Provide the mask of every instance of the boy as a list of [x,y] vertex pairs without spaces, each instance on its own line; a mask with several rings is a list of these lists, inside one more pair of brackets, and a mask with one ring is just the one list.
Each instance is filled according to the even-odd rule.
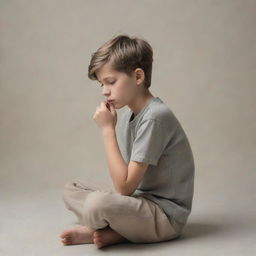
[[[183,129],[174,114],[159,97],[154,97],[150,91],[153,56],[152,48],[146,41],[138,38],[131,38],[126,35],[120,35],[102,45],[93,55],[88,70],[89,79],[100,81],[102,88],[102,93],[108,99],[98,106],[93,118],[101,130],[108,162],[108,166],[115,190],[108,191],[80,182],[68,182],[63,192],[63,199],[67,208],[76,214],[81,225],[72,229],[64,231],[61,235],[63,244],[68,245],[72,244],[93,243],[99,248],[112,244],[125,242],[146,243],[165,241],[179,237],[191,211],[193,194],[194,176],[194,163],[193,156],[189,142]],[[120,139],[121,151],[120,151],[115,130],[117,119],[116,109],[120,109],[125,106],[129,107],[120,120],[120,128],[121,134]]]

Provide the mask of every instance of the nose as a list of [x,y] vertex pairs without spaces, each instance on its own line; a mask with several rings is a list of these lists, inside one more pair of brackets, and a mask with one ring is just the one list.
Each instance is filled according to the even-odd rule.
[[103,86],[102,94],[105,96],[109,96],[110,95],[110,91],[108,88],[107,90],[105,86]]

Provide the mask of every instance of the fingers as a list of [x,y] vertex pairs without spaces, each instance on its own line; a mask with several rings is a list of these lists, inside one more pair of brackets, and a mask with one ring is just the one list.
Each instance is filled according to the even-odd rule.
[[100,106],[104,108],[106,108],[107,101],[103,101],[103,103],[102,101]]
[[105,110],[107,108],[110,112],[111,110],[111,106],[113,109],[114,105],[113,107],[112,103],[108,103],[107,101],[102,101],[100,104],[100,106],[96,107],[96,112],[99,112],[101,110]]

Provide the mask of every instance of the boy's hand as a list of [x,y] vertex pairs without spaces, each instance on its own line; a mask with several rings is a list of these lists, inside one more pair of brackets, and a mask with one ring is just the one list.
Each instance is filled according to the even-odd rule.
[[116,129],[115,128],[117,121],[117,113],[113,105],[112,104],[107,102],[108,101],[102,101],[99,107],[96,107],[96,111],[93,117],[99,127],[103,129],[110,127],[114,129]]

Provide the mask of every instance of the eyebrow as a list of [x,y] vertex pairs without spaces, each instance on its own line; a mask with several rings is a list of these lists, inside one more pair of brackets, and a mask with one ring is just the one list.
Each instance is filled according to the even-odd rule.
[[[109,78],[115,78],[113,76],[109,76],[102,79],[102,81],[104,81]],[[99,79],[97,80],[100,82],[101,82]]]

